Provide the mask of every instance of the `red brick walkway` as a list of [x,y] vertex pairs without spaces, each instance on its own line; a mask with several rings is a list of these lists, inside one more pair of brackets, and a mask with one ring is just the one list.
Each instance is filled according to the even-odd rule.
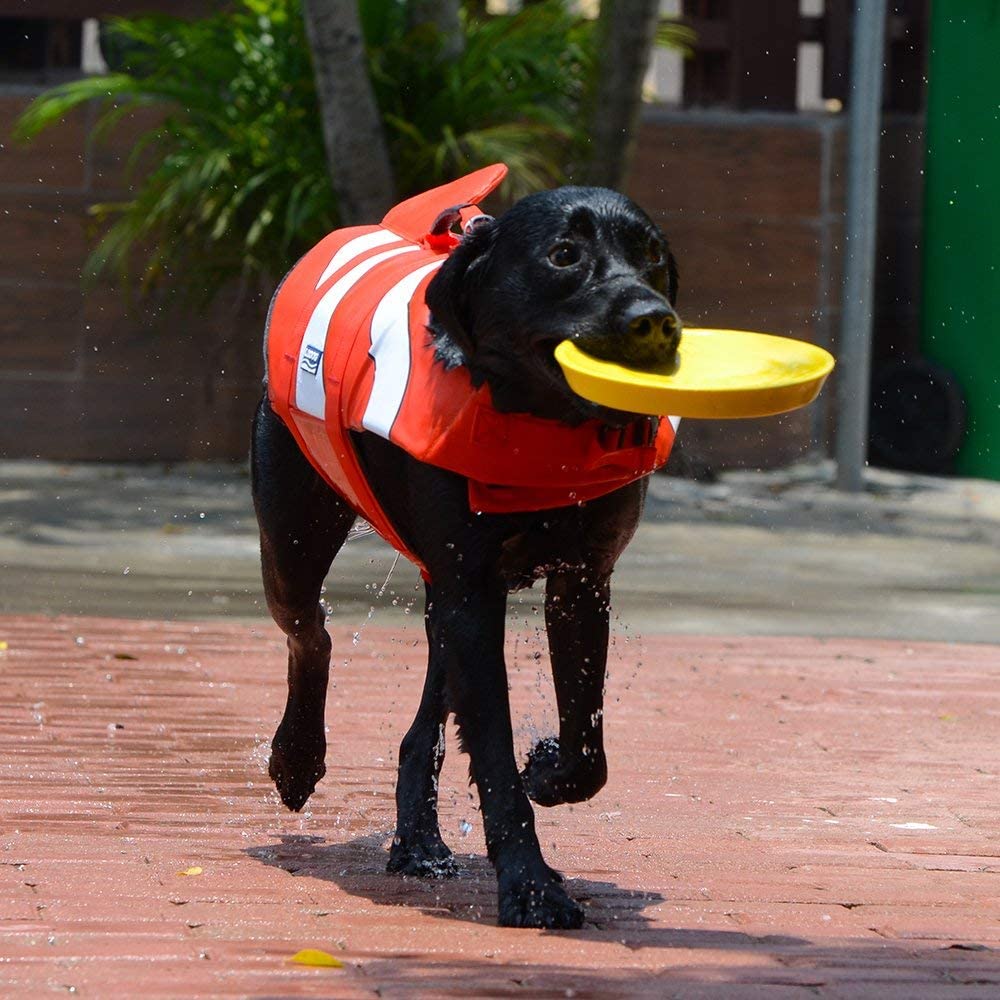
[[[788,639],[619,638],[612,656],[609,702],[610,783],[591,804],[537,812],[542,844],[589,910],[586,929],[562,934],[496,928],[493,878],[485,862],[478,819],[453,740],[442,780],[442,830],[464,864],[462,878],[429,884],[384,875],[384,845],[391,831],[395,752],[416,702],[424,653],[420,620],[402,634],[367,627],[355,646],[348,632],[335,636],[336,687],[331,691],[329,772],[303,816],[283,812],[266,778],[267,743],[283,703],[284,645],[273,627],[0,618],[0,914],[0,996],[446,996],[966,998],[1000,996],[1000,655],[998,647]],[[520,748],[553,728],[554,702],[530,627],[509,651]],[[305,969],[286,960],[304,946],[326,949],[347,963],[342,970]]]

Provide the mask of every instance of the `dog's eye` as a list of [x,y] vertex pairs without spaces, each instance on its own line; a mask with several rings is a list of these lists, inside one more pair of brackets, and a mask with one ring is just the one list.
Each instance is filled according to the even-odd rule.
[[651,236],[648,242],[646,251],[648,262],[655,266],[663,263],[664,258],[663,247],[659,239],[655,236]]
[[550,251],[548,257],[549,261],[556,267],[561,268],[569,267],[580,261],[580,251],[576,244],[566,241],[556,244]]

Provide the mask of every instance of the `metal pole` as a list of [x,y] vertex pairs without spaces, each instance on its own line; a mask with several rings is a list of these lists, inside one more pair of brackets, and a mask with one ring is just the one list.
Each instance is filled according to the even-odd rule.
[[867,445],[877,219],[877,199],[885,27],[887,0],[856,0],[853,36],[849,122],[845,234],[845,267],[837,383],[838,422],[836,440],[837,488],[855,492],[863,490]]

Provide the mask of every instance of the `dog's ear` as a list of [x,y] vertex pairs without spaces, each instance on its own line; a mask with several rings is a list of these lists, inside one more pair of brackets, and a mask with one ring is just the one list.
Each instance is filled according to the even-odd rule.
[[467,362],[474,353],[476,347],[472,331],[472,305],[480,288],[496,238],[497,223],[482,216],[452,252],[429,284],[426,295],[426,302],[430,311],[430,327],[439,355],[449,368]]
[[679,272],[677,263],[673,254],[668,250],[667,260],[668,278],[668,299],[672,307],[676,306],[676,302],[679,288]]

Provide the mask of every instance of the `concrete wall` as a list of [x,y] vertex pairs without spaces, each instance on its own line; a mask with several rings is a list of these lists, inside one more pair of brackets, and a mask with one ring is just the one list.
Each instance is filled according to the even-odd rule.
[[0,456],[63,459],[135,460],[234,457],[245,454],[251,408],[259,395],[260,321],[253,303],[237,304],[232,295],[206,311],[168,311],[164,300],[128,304],[121,294],[104,287],[84,293],[80,273],[90,248],[88,205],[121,197],[128,189],[123,166],[136,136],[152,121],[134,118],[119,129],[110,145],[96,144],[91,135],[93,109],[81,110],[25,147],[10,143],[10,127],[35,91],[8,87],[0,91],[0,247],[0,392],[3,398]]
[[[131,309],[108,288],[83,293],[79,275],[89,247],[87,206],[128,191],[122,165],[145,121],[132,120],[107,147],[92,141],[90,112],[81,111],[25,148],[11,146],[10,125],[34,94],[26,88],[0,88],[0,246],[0,388],[4,401],[0,426],[0,456],[63,459],[174,460],[245,455],[249,421],[259,390],[261,312],[267,303],[222,301],[209,312],[165,310],[165,302],[140,302]],[[680,311],[687,324],[743,327],[788,334],[835,347],[838,312],[839,250],[844,122],[836,116],[650,110],[646,114],[629,192],[664,226],[682,265]],[[921,141],[919,122],[886,124],[878,350],[896,351],[908,335],[917,308]],[[830,387],[813,409],[763,421],[687,422],[682,440],[692,457],[711,466],[772,466],[826,447]]]

